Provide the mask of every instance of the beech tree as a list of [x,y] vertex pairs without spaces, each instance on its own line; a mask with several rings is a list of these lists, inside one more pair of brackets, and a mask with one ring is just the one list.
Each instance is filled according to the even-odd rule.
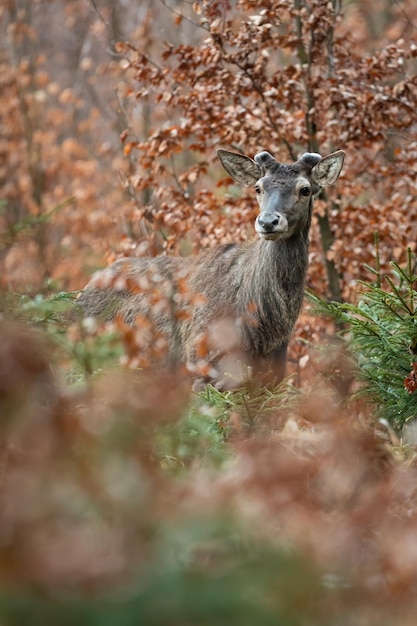
[[121,154],[118,136],[125,123],[121,110],[117,108],[117,81],[121,71],[119,57],[110,57],[106,51],[107,37],[106,27],[89,4],[79,0],[50,2],[42,0],[17,0],[6,3],[0,10],[1,118],[0,131],[1,237],[0,242],[1,286],[31,293],[49,289],[53,280],[62,289],[81,287],[90,269],[101,263],[108,248],[119,243],[123,233],[122,227],[115,231],[115,223],[126,224],[131,210],[131,204],[120,183],[119,177],[127,165]]
[[[123,134],[125,155],[133,151],[136,168],[128,183],[149,229],[147,240],[159,249],[187,252],[217,242],[246,238],[252,231],[253,201],[230,189],[226,196],[222,189],[232,181],[219,178],[221,169],[213,167],[215,149],[221,146],[252,154],[266,148],[283,161],[291,161],[304,150],[326,153],[341,147],[347,151],[347,163],[337,191],[328,197],[323,194],[316,205],[310,273],[310,286],[334,299],[354,299],[357,280],[365,275],[364,265],[375,263],[375,233],[379,234],[381,263],[386,265],[390,260],[404,261],[408,245],[415,251],[416,173],[413,164],[416,154],[416,46],[412,39],[416,9],[409,1],[395,7],[381,3],[372,14],[359,3],[343,7],[341,2],[286,0],[241,1],[231,4],[220,0],[194,3],[191,10],[181,2],[172,11],[172,21],[177,26],[186,21],[201,35],[197,45],[184,41],[176,45],[167,40],[157,56],[150,55],[147,42],[120,43],[118,49],[129,61],[133,90],[130,94],[135,110],[152,111],[151,129],[145,134],[135,133],[133,128]],[[139,254],[156,248],[139,245]],[[149,189],[152,193],[152,202],[147,202]],[[213,177],[221,187],[213,188]]]
[[[217,146],[255,153],[264,147],[286,162],[306,150],[328,152],[338,147],[347,150],[347,161],[341,184],[333,194],[317,201],[312,239],[310,281],[312,288],[334,299],[355,299],[357,280],[367,275],[363,265],[375,263],[374,232],[379,232],[381,265],[404,261],[407,246],[415,249],[416,74],[416,44],[412,41],[417,10],[410,0],[393,5],[382,0],[370,8],[358,3],[288,0],[229,3],[225,1],[127,4],[74,0],[70,3],[21,0],[2,9],[2,58],[3,200],[3,282],[8,285],[29,256],[32,268],[43,267],[33,289],[49,276],[68,286],[81,286],[91,268],[123,254],[155,254],[165,250],[187,254],[218,242],[251,237],[255,208],[250,193],[233,189],[214,160]],[[26,217],[36,232],[20,246],[15,228]],[[73,196],[77,201],[38,223],[32,218],[46,215]],[[55,39],[48,33],[59,33],[60,23],[66,23],[59,55],[55,54]],[[123,143],[124,159],[117,138],[120,132]],[[72,263],[77,249],[78,271]],[[64,259],[72,259],[71,270]]]

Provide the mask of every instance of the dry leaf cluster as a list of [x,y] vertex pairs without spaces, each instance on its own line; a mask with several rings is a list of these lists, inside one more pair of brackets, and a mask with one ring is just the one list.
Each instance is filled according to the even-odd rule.
[[[181,375],[142,376],[125,371],[98,376],[84,389],[69,393],[50,372],[51,353],[43,335],[3,321],[0,329],[3,348],[2,361],[9,366],[2,369],[0,396],[1,414],[10,416],[2,425],[0,576],[4,593],[17,589],[44,593],[52,600],[67,593],[100,599],[120,588],[147,589],[148,577],[174,565],[188,576],[200,578],[208,587],[213,577],[234,576],[247,566],[247,557],[262,547],[270,554],[284,554],[299,561],[298,579],[312,568],[317,578],[304,583],[317,594],[314,607],[289,603],[288,611],[300,610],[302,615],[321,616],[322,623],[331,623],[336,616],[366,624],[410,624],[416,609],[415,594],[417,583],[417,468],[414,448],[401,445],[386,429],[373,429],[362,406],[345,414],[326,387],[287,409],[275,410],[256,429],[248,428],[243,407],[232,412],[222,426],[230,432],[223,444],[223,460],[213,465],[199,453],[182,463],[180,446],[174,456],[164,454],[160,441],[181,426],[190,397]],[[264,591],[254,601],[259,610],[266,606],[275,614],[282,602],[279,569],[271,568],[264,556]],[[214,409],[202,404],[199,410],[208,421]],[[164,611],[155,603],[155,619]],[[238,543],[231,549],[230,531]]]

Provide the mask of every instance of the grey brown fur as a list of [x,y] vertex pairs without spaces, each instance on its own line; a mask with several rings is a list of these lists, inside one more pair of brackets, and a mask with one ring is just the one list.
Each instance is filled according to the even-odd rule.
[[[100,316],[109,320],[119,316],[132,325],[140,315],[152,319],[155,327],[167,336],[171,362],[194,364],[198,359],[197,344],[206,334],[209,346],[208,358],[213,366],[210,376],[221,387],[235,387],[251,371],[269,381],[279,381],[284,377],[287,346],[302,305],[308,261],[309,233],[314,195],[323,187],[335,183],[343,166],[344,152],[338,151],[324,158],[315,153],[306,153],[295,163],[287,166],[278,162],[267,152],[258,153],[254,158],[219,149],[218,156],[227,172],[238,182],[254,187],[260,209],[254,227],[260,237],[249,243],[218,246],[192,258],[166,257],[121,259],[93,277],[78,300],[86,316]],[[181,306],[188,308],[188,315],[178,316],[178,300],[175,296],[176,286],[185,281],[190,294],[201,294],[203,300],[196,304],[191,300]],[[146,295],[149,284],[164,293],[167,300],[165,306],[155,306]]]

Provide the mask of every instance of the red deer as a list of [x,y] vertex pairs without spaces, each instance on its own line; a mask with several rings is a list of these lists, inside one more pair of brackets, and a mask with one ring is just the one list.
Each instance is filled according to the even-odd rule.
[[[260,152],[254,158],[221,149],[217,154],[225,170],[235,181],[254,188],[260,211],[255,222],[256,239],[250,242],[220,245],[193,257],[122,258],[95,275],[82,293],[78,301],[86,316],[99,316],[107,320],[118,317],[133,326],[140,317],[150,319],[157,330],[167,337],[170,363],[186,363],[192,371],[199,357],[198,345],[202,337],[207,337],[207,361],[211,365],[207,378],[222,388],[238,386],[248,373],[270,383],[281,381],[285,374],[287,347],[302,305],[308,262],[309,235],[314,197],[322,188],[336,183],[342,168],[345,153],[339,150],[323,158],[318,153],[305,153],[293,164],[281,164],[267,151]],[[198,305],[189,302],[187,315],[178,315],[174,290],[176,285],[185,281],[190,293],[202,295]],[[146,275],[161,290],[171,285],[172,306],[153,306],[146,294]]]

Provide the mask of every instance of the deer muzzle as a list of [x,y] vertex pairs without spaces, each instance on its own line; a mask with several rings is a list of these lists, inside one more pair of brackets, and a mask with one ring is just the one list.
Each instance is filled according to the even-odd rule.
[[275,240],[279,238],[288,231],[288,221],[284,214],[279,213],[261,212],[258,216],[255,222],[255,230],[264,240]]

